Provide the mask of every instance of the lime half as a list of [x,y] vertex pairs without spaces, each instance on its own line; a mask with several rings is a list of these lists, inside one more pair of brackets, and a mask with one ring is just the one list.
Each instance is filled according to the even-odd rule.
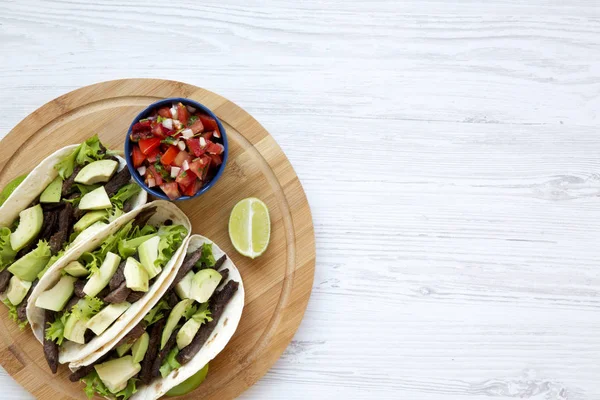
[[24,174],[14,179],[8,183],[0,193],[0,205],[2,205],[13,192],[22,182],[27,176],[27,174]]
[[256,198],[246,198],[235,205],[231,213],[229,221],[229,233],[231,241],[235,248],[240,254],[254,259],[265,252],[269,243],[270,237],[270,221],[269,210],[265,203]]
[[168,396],[180,396],[188,393],[196,389],[205,379],[208,373],[209,364],[206,364],[202,369],[180,384],[176,386],[169,390],[166,394]]

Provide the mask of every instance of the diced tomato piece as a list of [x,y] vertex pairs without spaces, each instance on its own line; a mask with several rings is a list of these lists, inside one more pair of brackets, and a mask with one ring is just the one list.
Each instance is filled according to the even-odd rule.
[[214,143],[210,141],[207,140],[206,151],[211,154],[222,154],[224,150],[224,146],[222,144],[218,143]]
[[170,107],[165,107],[160,109],[159,108],[158,113],[159,115],[164,118],[172,118],[171,112],[170,111]]
[[195,180],[197,180],[197,178],[195,174],[188,170],[189,171],[184,171],[182,170],[177,177],[176,180],[177,183],[181,189],[181,191],[185,191],[188,187],[192,185]]
[[188,161],[188,164],[192,160],[190,155],[185,151],[180,151],[176,156],[172,163],[174,165],[179,166],[177,167],[182,167],[184,161]]
[[207,174],[210,167],[211,162],[211,158],[207,155],[203,155],[202,157],[196,159],[191,163],[189,165],[190,169],[199,179],[203,181]]
[[190,115],[186,107],[181,103],[179,103],[177,107],[177,119],[185,126],[187,126],[188,120]]
[[189,196],[193,196],[201,189],[203,185],[201,181],[195,178],[197,177],[193,174],[189,174],[194,176],[194,182],[186,188],[183,192],[183,194]]
[[169,146],[168,150],[162,155],[161,159],[161,163],[164,165],[168,165],[172,164],[176,157],[179,153],[179,149],[175,146]]
[[214,166],[218,166],[221,165],[222,161],[222,159],[220,155],[213,154],[209,154],[210,158],[211,156],[212,163]]
[[193,132],[195,134],[202,132],[204,130],[204,126],[201,120],[197,118],[196,122],[195,122],[189,127]]
[[160,185],[160,186],[163,191],[169,198],[169,199],[174,200],[182,196],[179,190],[178,184],[175,182],[171,182],[169,183],[164,183]]
[[163,128],[162,124],[156,122],[152,124],[151,133],[156,137],[163,138],[166,136],[164,126]]
[[159,147],[160,145],[161,139],[159,138],[149,138],[147,139],[143,139],[139,141],[140,150],[141,150],[143,154],[147,155],[153,150]]
[[204,133],[200,136],[202,137],[207,141],[211,139],[213,135],[213,131],[209,131]]
[[200,142],[198,138],[191,138],[186,140],[187,144],[187,145],[191,152],[197,157],[198,157],[205,153],[205,150],[201,147]]
[[132,156],[132,160],[135,168],[136,168],[140,167],[143,163],[146,157],[143,154],[140,149],[137,145],[133,145]]
[[158,161],[160,157],[160,149],[158,148],[156,148],[150,152],[147,156],[149,163],[154,163]]
[[201,114],[197,116],[200,118],[198,119],[202,122],[205,131],[213,131],[218,130],[218,125],[216,121],[212,118],[206,115]]
[[157,172],[154,166],[155,165],[150,165],[147,170],[151,174],[154,179],[156,183],[156,185],[162,185],[163,183],[163,179],[161,175]]

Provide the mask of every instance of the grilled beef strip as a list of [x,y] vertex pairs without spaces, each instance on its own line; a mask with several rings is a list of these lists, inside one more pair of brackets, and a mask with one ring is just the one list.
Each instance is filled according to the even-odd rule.
[[0,293],[2,293],[6,291],[10,281],[12,274],[7,270],[9,269],[4,269],[4,270],[0,272]]
[[200,350],[208,339],[216,327],[220,318],[223,313],[225,308],[238,289],[240,283],[230,280],[224,287],[223,289],[213,295],[210,301],[210,307],[212,320],[201,326],[191,343],[180,351],[176,358],[179,363],[183,365],[188,363]]
[[128,302],[132,304],[140,300],[146,293],[147,292],[144,292],[132,291],[128,296],[126,300]]
[[186,255],[182,264],[169,288],[169,290],[173,289],[187,274],[194,266],[200,259],[202,254],[202,246],[193,252]]
[[131,176],[129,169],[125,167],[111,178],[108,182],[104,187],[106,191],[109,198],[115,195],[121,187],[130,182]]
[[126,287],[126,281],[123,281],[119,286],[119,287],[113,290],[107,295],[102,299],[106,303],[120,303],[124,302],[132,291],[131,289]]
[[[58,345],[54,341],[47,339],[45,335],[44,336],[43,344],[44,354],[46,359],[52,373],[56,374],[58,366]],[[45,310],[44,325],[44,331],[49,325],[55,321],[56,313],[49,310]]]
[[150,337],[148,349],[142,362],[142,367],[139,374],[140,380],[145,384],[149,384],[153,378],[152,373],[152,368],[158,353],[163,329],[166,323],[166,318],[162,318],[150,327]]
[[71,193],[74,182],[77,175],[81,170],[84,167],[77,165],[76,165],[74,169],[72,174],[64,181],[62,186],[61,197],[66,197]]
[[142,227],[146,225],[149,220],[155,213],[157,209],[156,207],[151,207],[149,208],[144,210],[139,213],[135,218],[133,222],[133,227]]
[[58,228],[57,232],[53,234],[50,240],[50,244],[51,252],[54,255],[58,253],[62,248],[64,244],[68,239],[71,233],[73,226],[73,205],[70,203],[66,203],[64,208],[60,212],[58,220]]
[[112,291],[118,288],[125,279],[124,272],[124,268],[126,264],[126,260],[123,260],[119,265],[116,272],[115,273],[112,277],[109,282],[109,287],[111,291]]

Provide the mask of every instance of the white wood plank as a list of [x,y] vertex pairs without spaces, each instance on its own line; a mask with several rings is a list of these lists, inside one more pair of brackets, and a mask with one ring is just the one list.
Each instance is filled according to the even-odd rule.
[[[547,1],[282,1],[255,5],[240,1],[177,2],[96,0],[92,2],[60,1],[3,1],[0,19],[0,98],[5,112],[0,124],[2,135],[38,106],[72,89],[99,81],[128,77],[157,77],[181,80],[216,91],[250,111],[280,143],[302,180],[313,210],[318,256],[314,290],[304,322],[286,353],[262,380],[241,397],[247,399],[346,399],[485,400],[531,399],[572,400],[600,398],[600,276],[598,270],[600,168],[598,126],[600,99],[600,6],[596,0],[563,2]],[[5,374],[0,374],[4,399],[28,398],[24,391]]]

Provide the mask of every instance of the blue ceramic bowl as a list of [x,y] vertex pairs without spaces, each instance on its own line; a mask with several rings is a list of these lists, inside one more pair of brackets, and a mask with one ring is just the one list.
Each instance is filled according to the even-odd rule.
[[220,121],[212,111],[205,106],[195,101],[184,98],[169,98],[155,102],[142,111],[133,121],[128,130],[125,142],[125,157],[130,173],[137,183],[146,191],[150,194],[158,198],[171,201],[159,187],[151,188],[147,186],[135,167],[133,165],[131,153],[133,144],[130,137],[133,125],[141,119],[147,118],[156,109],[168,106],[170,107],[173,103],[183,103],[205,113],[216,121],[220,131],[223,145],[224,147],[223,160],[215,176],[193,196],[183,196],[173,201],[179,201],[188,200],[199,196],[209,190],[220,178],[225,168],[228,156],[228,144],[226,132]]

